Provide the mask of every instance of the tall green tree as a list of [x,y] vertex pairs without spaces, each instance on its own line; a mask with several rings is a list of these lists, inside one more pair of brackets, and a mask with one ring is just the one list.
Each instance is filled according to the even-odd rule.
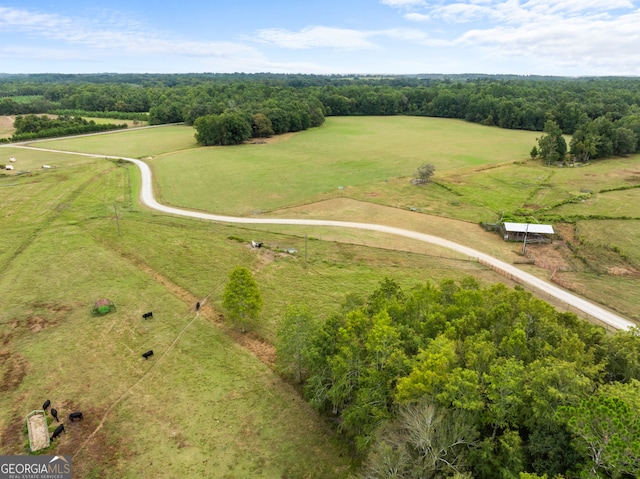
[[557,123],[551,119],[545,122],[544,131],[544,135],[538,139],[538,155],[546,164],[550,165],[558,161],[563,160],[567,150],[567,143],[562,135],[562,131]]
[[297,383],[301,383],[306,377],[309,367],[311,351],[311,341],[319,324],[307,308],[300,306],[290,306],[278,325],[276,346],[277,350],[277,363],[279,371],[286,376],[293,378]]
[[261,294],[255,281],[251,273],[246,267],[240,266],[236,266],[229,275],[229,280],[225,287],[223,295],[223,305],[235,325],[240,327],[242,332],[246,332],[248,324],[259,317],[263,303]]
[[253,137],[262,138],[267,138],[272,136],[274,132],[271,120],[263,113],[255,113],[252,118],[252,123]]
[[575,436],[575,444],[579,451],[589,458],[589,462],[584,466],[583,474],[588,477],[610,477],[615,478],[640,476],[640,381],[632,380],[629,384],[620,384],[604,385],[593,395],[582,399],[577,405],[561,407],[558,412],[559,417],[566,421],[568,429]]
[[242,113],[234,111],[229,111],[218,115],[206,115],[195,120],[194,125],[196,132],[195,136],[198,143],[207,146],[218,145],[216,146],[236,145],[252,137],[252,120]]

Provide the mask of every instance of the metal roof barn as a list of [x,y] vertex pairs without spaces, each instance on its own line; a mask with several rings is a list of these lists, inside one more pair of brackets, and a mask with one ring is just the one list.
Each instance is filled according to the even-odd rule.
[[555,234],[553,227],[554,226],[541,224],[517,223],[504,222],[504,230],[508,232],[521,233],[546,234]]

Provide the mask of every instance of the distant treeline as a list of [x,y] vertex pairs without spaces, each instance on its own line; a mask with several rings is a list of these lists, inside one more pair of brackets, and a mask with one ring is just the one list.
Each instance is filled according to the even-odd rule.
[[[273,123],[269,112],[277,111],[279,123],[288,124],[278,130],[295,131],[306,128],[299,116],[312,115],[316,117],[308,126],[322,123],[316,116],[381,115],[411,115],[462,119],[467,121],[505,128],[542,131],[547,120],[555,121],[564,134],[598,130],[600,126],[590,127],[591,122],[604,117],[615,128],[620,121],[636,136],[633,151],[640,151],[640,78],[608,77],[592,78],[537,77],[470,75],[361,76],[327,75],[278,75],[266,74],[199,74],[169,75],[138,74],[58,75],[53,74],[0,76],[0,114],[50,113],[59,110],[95,112],[148,113],[150,124],[182,122],[193,125],[198,117],[228,113],[239,113],[249,118],[262,113]],[[12,96],[35,96],[33,102],[23,103],[12,100]]]
[[14,121],[15,133],[10,139],[4,138],[0,139],[2,142],[31,140],[38,138],[50,138],[105,131],[127,128],[126,124],[117,125],[115,124],[97,124],[92,120],[89,121],[78,116],[73,117],[69,116],[60,116],[56,118],[50,118],[46,115],[40,116],[34,114],[30,114],[25,116],[18,115]]

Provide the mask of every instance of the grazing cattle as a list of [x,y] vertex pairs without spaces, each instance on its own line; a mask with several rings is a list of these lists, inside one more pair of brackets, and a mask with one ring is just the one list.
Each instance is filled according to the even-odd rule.
[[147,359],[154,354],[152,349],[142,354],[142,358],[143,356],[146,360]]
[[42,409],[46,412],[49,407],[51,403],[51,401],[47,399],[44,403],[42,407]]
[[153,314],[150,310],[150,312],[145,313],[142,315],[143,319],[146,319],[153,318]]
[[75,419],[81,420],[83,419],[83,415],[82,412],[74,412],[70,414],[69,415],[69,419],[72,423]]
[[50,441],[52,441],[58,437],[62,432],[65,432],[66,433],[64,429],[64,425],[62,424],[60,424],[54,431],[50,439]]
[[252,247],[255,248],[261,248],[263,246],[263,242],[257,242],[252,240],[251,243]]
[[196,311],[199,311],[201,305],[200,302],[197,302],[195,308]]
[[54,419],[58,422],[60,422],[58,417],[58,413],[56,409],[55,408],[51,408],[51,414]]

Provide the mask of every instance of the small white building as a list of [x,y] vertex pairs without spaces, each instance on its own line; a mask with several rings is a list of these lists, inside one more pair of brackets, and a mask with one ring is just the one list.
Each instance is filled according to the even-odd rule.
[[503,238],[508,241],[523,241],[526,237],[527,243],[532,243],[549,241],[555,233],[552,225],[521,223],[513,223],[505,222],[502,226]]

